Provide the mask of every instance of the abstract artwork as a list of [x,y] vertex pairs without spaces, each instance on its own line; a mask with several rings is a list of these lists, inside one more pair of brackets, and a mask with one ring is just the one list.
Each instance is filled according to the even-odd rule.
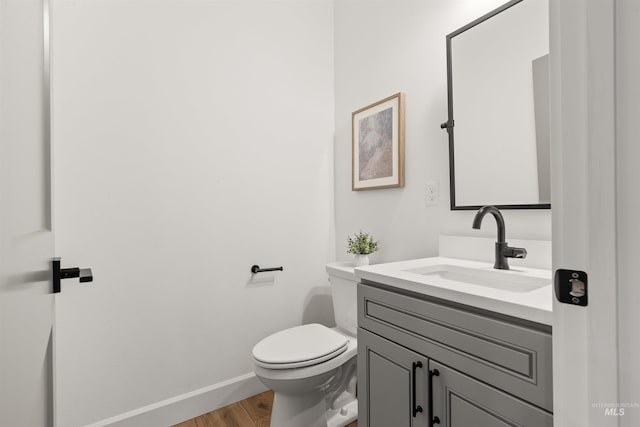
[[404,186],[404,93],[398,93],[352,113],[352,191],[379,188],[400,187]]

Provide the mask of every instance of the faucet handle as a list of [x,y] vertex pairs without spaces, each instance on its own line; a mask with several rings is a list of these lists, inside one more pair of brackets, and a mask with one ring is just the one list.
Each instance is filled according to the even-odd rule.
[[522,248],[512,247],[507,246],[502,249],[502,254],[504,257],[511,258],[526,258],[527,254],[526,248]]

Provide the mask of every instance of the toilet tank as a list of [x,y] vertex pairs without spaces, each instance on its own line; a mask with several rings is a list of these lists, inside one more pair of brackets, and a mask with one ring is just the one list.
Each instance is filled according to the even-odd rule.
[[329,278],[331,289],[336,327],[353,336],[357,336],[357,280],[354,271],[354,265],[350,262],[336,262],[327,264],[326,268]]

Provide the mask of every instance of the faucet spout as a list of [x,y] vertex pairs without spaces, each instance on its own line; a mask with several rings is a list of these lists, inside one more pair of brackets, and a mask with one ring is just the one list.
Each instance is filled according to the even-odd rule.
[[484,206],[478,210],[474,218],[472,226],[473,229],[480,229],[482,221],[485,215],[489,213],[493,215],[497,223],[497,243],[506,243],[506,237],[505,224],[504,219],[499,209],[494,206]]
[[476,229],[480,229],[482,221],[485,215],[489,213],[492,214],[496,221],[497,225],[497,240],[495,244],[495,258],[494,269],[509,269],[508,261],[507,258],[525,258],[527,254],[526,249],[522,248],[509,247],[506,241],[506,235],[504,219],[500,211],[494,206],[484,206],[478,210],[473,221],[472,228]]

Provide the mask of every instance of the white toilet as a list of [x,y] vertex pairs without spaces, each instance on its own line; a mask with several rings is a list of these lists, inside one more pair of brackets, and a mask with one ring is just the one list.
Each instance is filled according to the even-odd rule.
[[326,268],[329,275],[335,316],[336,328],[330,328],[317,324],[302,325],[275,333],[263,339],[252,350],[256,376],[268,387],[275,392],[270,427],[343,427],[357,419],[356,379],[357,329],[357,310],[356,281],[352,263],[329,263]]

